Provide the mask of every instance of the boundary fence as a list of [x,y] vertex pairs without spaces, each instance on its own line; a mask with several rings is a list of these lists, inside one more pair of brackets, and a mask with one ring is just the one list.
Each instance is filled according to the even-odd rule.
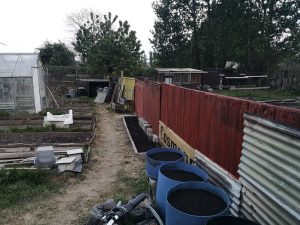
[[139,117],[144,117],[150,124],[157,135],[159,131],[158,128],[160,120],[177,134],[191,146],[202,153],[235,176],[238,177],[238,166],[240,162],[243,138],[243,117],[244,113],[248,113],[268,119],[278,123],[282,123],[287,126],[298,129],[300,128],[300,110],[282,107],[230,97],[189,89],[163,83],[161,84],[149,81],[137,81],[135,88],[135,111]]

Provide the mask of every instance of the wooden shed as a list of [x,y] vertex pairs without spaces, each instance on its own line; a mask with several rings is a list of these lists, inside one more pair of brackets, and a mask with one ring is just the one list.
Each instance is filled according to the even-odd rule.
[[193,88],[199,88],[202,84],[202,75],[207,73],[206,71],[190,68],[156,68],[156,73],[153,78],[155,81],[164,82],[169,84],[173,84],[186,87]]

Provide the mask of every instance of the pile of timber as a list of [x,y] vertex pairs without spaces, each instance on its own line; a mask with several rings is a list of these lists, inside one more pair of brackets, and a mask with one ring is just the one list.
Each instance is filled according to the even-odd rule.
[[[10,146],[6,147],[1,145],[0,150],[0,168],[35,168],[34,165],[34,161],[37,154],[36,149],[35,147],[29,146],[16,146],[14,147]],[[74,149],[82,149],[83,151],[84,146],[82,145],[72,146],[74,145],[68,146],[61,145],[59,146],[54,146],[54,153],[57,160],[58,160],[67,156],[67,152]],[[88,150],[83,152],[85,152],[84,156],[84,160],[87,161],[89,152],[89,148],[88,146]]]

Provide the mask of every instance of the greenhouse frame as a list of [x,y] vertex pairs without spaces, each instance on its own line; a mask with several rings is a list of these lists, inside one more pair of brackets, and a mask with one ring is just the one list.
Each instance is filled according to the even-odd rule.
[[45,78],[45,72],[42,64],[39,58],[37,53],[0,53],[0,111],[4,111],[11,112],[15,114],[24,113],[37,113],[41,111],[47,107],[47,98]]

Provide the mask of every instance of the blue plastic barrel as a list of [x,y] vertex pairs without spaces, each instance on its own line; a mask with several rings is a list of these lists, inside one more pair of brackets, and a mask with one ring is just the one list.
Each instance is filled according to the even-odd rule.
[[[148,150],[146,153],[146,172],[147,176],[152,178],[153,179],[157,180],[158,176],[158,172],[160,167],[161,166],[168,163],[173,162],[184,162],[185,156],[183,152],[178,149],[168,148],[155,148]],[[161,152],[171,152],[179,154],[178,158],[176,160],[170,161],[164,161],[156,160],[150,157],[152,156],[159,153],[163,153]]]
[[[217,216],[222,216],[229,215],[229,206],[230,202],[228,196],[224,190],[220,188],[205,182],[186,182],[177,185],[169,190],[167,195],[166,210],[166,225],[181,225],[185,224],[192,225],[205,225],[210,218]],[[226,204],[226,208],[216,214],[203,216],[195,215],[188,214],[177,209],[172,206],[169,201],[169,196],[174,192],[179,190],[183,190],[186,189],[191,189],[202,190],[207,191],[221,198],[224,202]],[[203,204],[200,200],[198,204]],[[185,202],[188,204],[190,202]],[[209,203],[205,204],[208,205]]]
[[238,217],[228,216],[216,216],[218,217],[214,217],[207,222],[206,225],[261,225],[256,222],[246,219]]
[[160,167],[159,171],[158,178],[156,193],[156,205],[159,213],[162,218],[165,218],[165,207],[167,194],[170,189],[178,184],[183,183],[183,181],[176,180],[172,179],[164,174],[163,171],[172,170],[178,170],[182,171],[191,172],[198,176],[202,179],[203,182],[206,182],[208,180],[208,176],[206,172],[203,171],[203,170],[196,166],[182,162],[177,162],[173,163],[169,163],[164,165]]

